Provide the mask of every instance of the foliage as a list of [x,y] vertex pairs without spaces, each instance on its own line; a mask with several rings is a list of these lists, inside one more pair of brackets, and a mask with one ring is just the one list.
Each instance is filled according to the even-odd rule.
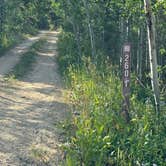
[[0,52],[1,52],[13,45],[13,44],[17,42],[18,38],[24,34],[36,34],[39,28],[40,29],[46,29],[53,28],[55,25],[52,19],[56,19],[54,10],[53,9],[51,5],[52,1],[50,0],[44,1],[34,0],[36,1],[31,0],[27,1],[28,0],[19,0],[9,1],[1,0],[0,5]]
[[91,57],[85,56],[82,55],[81,59],[78,64],[77,58],[78,58],[76,50],[76,41],[72,32],[65,32],[62,30],[59,36],[58,51],[59,49],[59,62],[61,67],[61,71],[66,75],[63,76],[68,77],[67,81],[70,82],[71,92],[70,100],[73,106],[73,117],[70,124],[68,124],[67,130],[71,130],[68,143],[64,145],[64,149],[67,153],[64,165],[70,166],[81,165],[91,166],[95,165],[102,166],[108,165],[127,166],[139,165],[137,166],[145,165],[149,166],[155,164],[160,166],[165,164],[166,148],[165,144],[166,140],[165,133],[166,122],[165,111],[165,105],[160,114],[156,114],[152,98],[152,94],[147,80],[146,83],[137,81],[135,73],[132,74],[131,92],[131,96],[130,100],[131,104],[130,113],[131,121],[127,124],[124,120],[121,111],[121,107],[123,98],[121,91],[121,82],[119,78],[120,74],[119,68],[115,65],[110,65],[111,58],[107,57],[102,53],[96,54],[97,60],[94,62]]
[[[61,26],[65,32],[65,35],[70,34],[72,40],[68,44],[66,50],[67,54],[63,56],[67,57],[67,55],[73,59],[79,64],[83,56],[90,56],[94,62],[98,59],[100,53],[102,53],[100,57],[107,55],[110,59],[112,64],[119,65],[121,57],[121,50],[122,46],[126,41],[132,43],[132,62],[131,66],[132,72],[136,74],[143,83],[149,87],[150,87],[150,78],[149,69],[150,71],[148,52],[147,32],[146,27],[145,14],[144,9],[144,5],[143,1],[135,0],[137,1],[125,0],[127,1],[119,0],[103,0],[99,1],[93,0],[89,1],[85,0],[81,0],[76,3],[74,0],[60,0],[53,3],[56,13],[60,20]],[[165,1],[152,1],[152,6],[156,19],[156,29],[157,35],[156,39],[157,43],[157,48],[158,64],[161,70],[159,71],[160,85],[161,89],[165,87],[165,58],[165,45],[166,41],[165,30]],[[63,41],[60,42],[65,44],[65,37]],[[71,48],[73,51],[73,55],[71,55]],[[67,40],[69,42],[69,35]]]
[[[143,1],[121,0],[81,0],[76,2],[75,0],[49,0],[43,1],[35,0],[17,0],[11,1],[1,0],[0,7],[0,52],[10,46],[24,33],[30,33],[35,34],[38,29],[48,29],[60,24],[61,28],[58,44],[60,71],[67,75],[72,88],[71,101],[73,105],[73,118],[71,126],[74,132],[70,139],[69,145],[65,147],[67,151],[66,165],[83,165],[90,166],[115,165],[119,166],[138,165],[164,165],[166,160],[165,130],[166,126],[165,107],[165,79],[166,41],[165,30],[166,4],[164,0],[156,1],[152,0],[152,9],[156,17],[157,49],[161,92],[164,103],[163,106],[163,111],[157,114],[154,110],[150,85],[148,47],[145,17],[145,13],[143,9]],[[131,120],[127,125],[121,114],[122,99],[120,78],[121,74],[121,48],[125,41],[131,42],[132,46],[132,60],[131,64],[132,76],[132,89],[130,114]],[[20,77],[29,67],[35,59],[34,50],[25,54],[22,58],[20,65],[14,69],[16,77]],[[138,76],[140,82],[135,81]]]
[[76,64],[77,62],[78,57],[77,56],[77,50],[75,49],[76,45],[73,34],[69,32],[67,33],[62,31],[59,35],[58,44],[57,42],[58,51],[60,54],[58,58],[58,60],[60,68],[61,73],[62,73],[67,70],[65,70],[65,69],[72,64]]
[[73,109],[74,114],[72,123],[75,127],[75,134],[72,135],[69,145],[65,147],[67,154],[66,165],[83,165],[90,166],[94,165],[98,166],[111,165],[123,166],[136,165],[163,165],[165,162],[166,148],[165,144],[166,140],[165,133],[166,119],[164,110],[157,118],[151,101],[145,104],[137,100],[135,95],[132,93],[131,102],[131,107],[130,112],[131,120],[130,124],[126,124],[121,113],[122,94],[121,93],[121,84],[119,78],[112,72],[113,70],[112,66],[105,64],[102,76],[94,64],[87,60],[84,67],[81,69],[70,67],[69,71],[69,75],[71,82],[72,93],[70,97],[71,101],[74,106]]

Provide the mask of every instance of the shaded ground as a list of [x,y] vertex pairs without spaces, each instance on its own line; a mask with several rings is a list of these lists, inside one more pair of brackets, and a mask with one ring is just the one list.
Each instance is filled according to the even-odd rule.
[[[37,62],[34,66],[32,71],[24,78],[22,80],[6,82],[1,78],[0,85],[0,165],[5,166],[43,166],[47,165],[54,166],[59,165],[59,161],[61,157],[59,146],[61,143],[61,131],[58,127],[59,122],[63,121],[66,116],[67,111],[67,103],[64,96],[66,91],[62,88],[60,78],[57,71],[57,65],[54,56],[56,56],[56,46],[57,32],[47,32],[46,37],[48,42],[45,45],[42,50],[38,53]],[[11,69],[11,67],[7,68],[2,72],[0,66],[0,74],[3,75]],[[19,49],[15,48],[14,52],[10,52],[16,57]],[[12,62],[10,58],[9,62],[12,66],[16,61]],[[4,60],[3,64],[8,64],[8,60]],[[18,57],[17,63],[19,61]]]
[[48,33],[45,31],[40,31],[39,35],[38,36],[29,38],[25,40],[19,45],[12,49],[6,53],[5,54],[4,56],[0,57],[0,77],[5,76],[3,75],[7,73],[16,65],[14,64],[18,63],[20,55],[26,52],[30,46],[38,40],[46,35]]

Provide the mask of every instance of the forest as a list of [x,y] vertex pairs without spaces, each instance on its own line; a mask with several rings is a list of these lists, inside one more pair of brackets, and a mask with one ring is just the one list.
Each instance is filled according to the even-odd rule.
[[0,134],[0,165],[23,166],[21,165],[46,166],[122,166],[166,166],[166,0],[160,0],[13,0],[0,0]]

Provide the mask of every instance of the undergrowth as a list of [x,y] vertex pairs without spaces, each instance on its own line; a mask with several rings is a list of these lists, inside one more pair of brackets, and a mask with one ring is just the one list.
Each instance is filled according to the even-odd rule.
[[21,32],[20,32],[16,34],[15,32],[13,33],[14,32],[8,33],[7,34],[5,33],[1,34],[0,37],[0,57],[4,55],[8,50],[12,48],[23,40],[27,38],[28,36],[37,34],[37,29],[28,27],[29,29],[29,30],[25,32],[27,33]]
[[18,37],[14,36],[7,38],[5,35],[2,40],[1,38],[1,40],[0,43],[1,41],[0,52],[0,57],[4,55],[5,55],[5,54],[8,50],[12,48],[16,45],[22,40],[25,38],[21,35],[16,36]]
[[59,53],[60,55],[59,62],[70,86],[71,90],[70,100],[73,106],[72,111],[73,115],[70,124],[66,125],[66,132],[70,134],[68,140],[64,145],[64,151],[66,151],[66,159],[63,165],[70,166],[151,166],[153,165],[162,166],[166,165],[166,123],[165,108],[158,114],[156,114],[150,95],[146,94],[146,100],[143,95],[141,101],[137,94],[141,88],[132,81],[132,88],[134,89],[131,95],[130,102],[130,112],[131,122],[126,123],[121,113],[122,101],[123,101],[122,92],[121,81],[116,72],[115,71],[115,67],[111,65],[105,60],[104,62],[95,64],[91,62],[91,58],[84,57],[80,66],[79,64],[73,62],[76,61],[72,58],[77,55],[72,55],[72,50],[74,46],[72,38],[68,48],[63,42],[67,38],[68,42],[71,37],[67,35],[60,38],[59,49]]

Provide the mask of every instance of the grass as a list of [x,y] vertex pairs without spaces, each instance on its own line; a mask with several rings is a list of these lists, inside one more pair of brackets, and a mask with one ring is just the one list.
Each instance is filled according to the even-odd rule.
[[25,37],[24,36],[18,35],[19,36],[12,38],[14,39],[11,39],[10,43],[8,43],[5,47],[1,48],[0,49],[0,57],[4,56],[7,51],[13,48],[19,43],[21,43],[19,42],[25,39]]
[[0,50],[0,57],[5,55],[5,53],[9,50],[13,48],[22,41],[30,37],[32,37],[32,36],[37,34],[37,30],[33,29],[33,31],[25,34],[25,33],[20,34],[20,33],[16,35],[14,34],[13,36],[12,34],[8,35],[8,38],[7,36],[1,41]]
[[28,52],[27,52],[22,55],[21,56],[19,63],[13,68],[11,72],[9,72],[6,76],[7,79],[19,79],[23,77],[31,70],[33,65],[36,61],[37,53],[37,51],[41,51],[40,50],[44,44],[46,40],[42,39],[38,41],[31,46]]
[[131,122],[126,123],[122,114],[122,101],[123,101],[121,80],[115,66],[111,65],[104,57],[104,55],[97,57],[102,57],[103,61],[99,59],[95,64],[90,58],[82,57],[79,66],[76,60],[77,56],[74,40],[72,35],[62,33],[59,37],[58,47],[59,57],[58,61],[67,83],[71,89],[70,100],[72,106],[72,117],[68,123],[64,124],[64,129],[66,129],[66,142],[63,147],[66,155],[65,154],[66,159],[63,164],[65,166],[140,166],[149,166],[154,165],[161,166],[165,166],[166,157],[166,118],[165,114],[166,109],[162,109],[160,114],[156,115],[151,95],[136,83],[134,77],[131,78],[131,83],[130,112]]
[[66,157],[65,166],[77,166],[81,165],[92,166],[92,165],[99,166],[131,166],[148,165],[146,166],[155,165],[164,165],[165,161],[166,150],[165,141],[166,143],[165,130],[166,123],[165,118],[165,111],[161,112],[161,116],[157,118],[152,103],[146,104],[137,100],[136,94],[132,94],[130,100],[131,105],[130,112],[131,120],[129,124],[125,122],[121,113],[122,94],[121,93],[121,80],[116,75],[111,72],[113,68],[106,67],[101,73],[93,63],[89,63],[88,66],[81,69],[75,69],[71,68],[69,74],[72,92],[70,96],[71,103],[73,104],[73,111],[78,113],[74,114],[70,125],[67,125],[67,130],[75,130],[69,137],[69,141],[67,145],[64,145],[64,149],[67,153]]

